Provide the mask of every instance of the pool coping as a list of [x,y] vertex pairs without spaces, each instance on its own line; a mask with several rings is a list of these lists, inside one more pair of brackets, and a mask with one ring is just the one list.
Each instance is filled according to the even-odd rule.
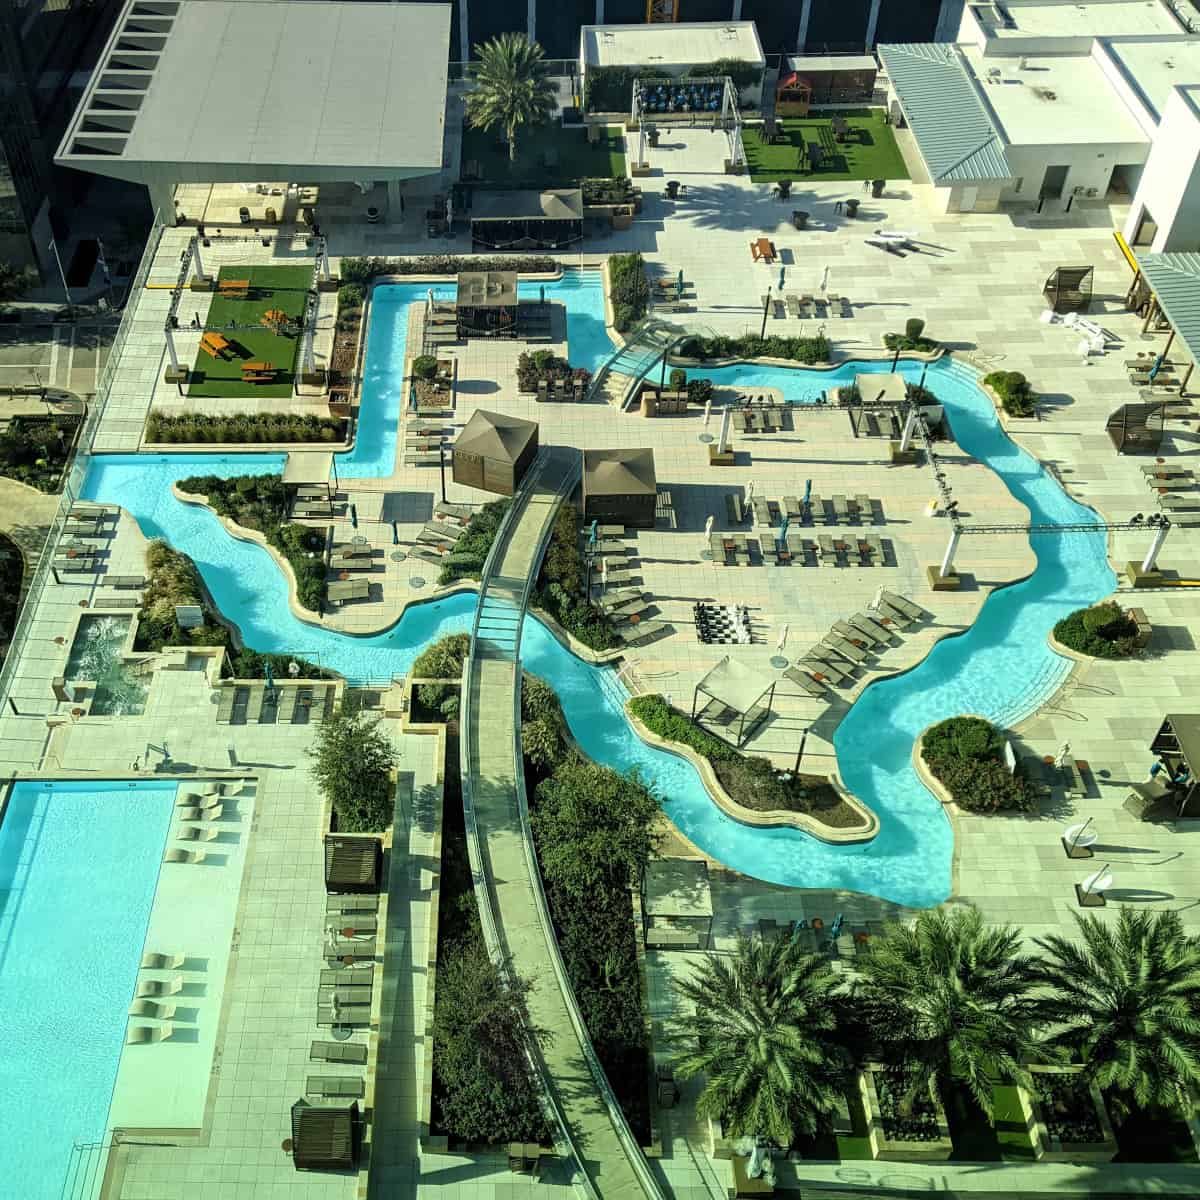
[[866,828],[843,829],[824,825],[806,814],[774,809],[760,813],[747,809],[733,800],[725,790],[708,760],[689,746],[663,738],[651,731],[630,709],[628,700],[624,706],[625,718],[636,735],[646,744],[685,760],[693,766],[714,804],[727,816],[745,826],[756,828],[792,827],[828,844],[845,845],[868,842],[874,839],[880,831],[880,820],[873,810],[844,787],[835,772],[829,778],[831,785],[843,800],[866,820]]

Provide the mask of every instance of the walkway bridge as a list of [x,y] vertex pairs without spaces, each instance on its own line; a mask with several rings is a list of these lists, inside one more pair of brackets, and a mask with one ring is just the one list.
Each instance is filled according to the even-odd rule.
[[638,385],[675,352],[682,343],[693,337],[713,337],[712,330],[707,327],[688,327],[651,317],[640,323],[632,332],[625,344],[617,349],[595,372],[586,396],[587,400],[602,400],[621,409],[625,409],[637,394]]
[[461,773],[468,847],[483,933],[493,960],[533,984],[527,1002],[531,1023],[549,1034],[545,1044],[530,1050],[565,1150],[581,1169],[580,1187],[594,1200],[663,1200],[663,1193],[628,1127],[592,1047],[564,968],[551,922],[532,841],[520,748],[520,649],[522,625],[531,592],[558,510],[579,479],[581,466],[577,450],[541,450],[502,523],[483,570],[464,681],[461,721]]

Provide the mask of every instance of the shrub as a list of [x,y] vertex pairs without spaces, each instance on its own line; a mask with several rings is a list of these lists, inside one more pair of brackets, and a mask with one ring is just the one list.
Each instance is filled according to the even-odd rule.
[[688,379],[686,387],[689,403],[702,406],[712,398],[713,392],[713,385],[711,380],[706,378]]
[[1000,399],[1005,412],[1013,416],[1027,416],[1032,414],[1036,407],[1036,399],[1026,378],[1022,373],[1013,371],[996,371],[985,376],[983,382],[993,390]]
[[893,351],[897,350],[930,353],[938,348],[939,342],[923,336],[912,338],[905,334],[893,332],[884,335],[884,342],[887,349]]
[[[510,503],[507,499],[486,503],[473,514],[463,532],[459,534],[453,548],[454,555],[470,555],[471,563],[442,566],[439,576],[439,584],[444,585],[454,582],[457,578],[478,577],[501,523]],[[477,561],[478,566],[471,565]]]
[[1020,770],[1010,773],[1002,758],[1004,743],[1003,735],[989,721],[973,717],[955,717],[943,721],[927,730],[922,740],[922,757],[935,777],[947,788],[956,804],[968,811],[983,813],[1004,810],[1029,810],[1034,806],[1033,794]]
[[553,274],[559,270],[559,263],[550,256],[502,257],[447,255],[426,255],[392,259],[377,257],[348,257],[341,260],[340,276],[344,283],[367,284],[382,275],[456,275],[464,271],[514,271],[525,274]]
[[649,286],[643,256],[639,253],[611,255],[608,261],[611,299],[614,307],[614,322],[619,331],[624,332],[646,315],[649,298]]
[[687,375],[686,371],[680,368],[675,368],[670,371],[669,380],[669,386],[671,391],[682,391],[686,388],[687,382]]
[[312,772],[324,797],[332,804],[340,830],[347,832],[381,832],[390,827],[394,814],[394,788],[390,775],[398,760],[394,746],[379,727],[380,722],[366,713],[339,712],[336,716],[320,725],[309,754],[312,760]]
[[924,331],[925,325],[924,319],[914,317],[906,320],[904,336],[910,341],[915,342],[921,339]]
[[630,711],[652,732],[665,740],[674,741],[690,747],[711,761],[734,761],[742,757],[734,748],[696,725],[683,714],[669,705],[660,694],[645,694],[632,698],[629,703]]
[[347,308],[360,308],[364,302],[366,293],[364,287],[357,283],[345,283],[340,288],[337,295],[339,306]]
[[823,335],[812,337],[790,337],[775,336],[764,338],[753,335],[733,336],[717,335],[712,337],[695,336],[682,343],[679,350],[680,356],[704,361],[734,359],[747,360],[762,357],[771,357],[810,364],[828,361],[830,350],[828,339]]
[[414,661],[410,673],[413,678],[446,679],[459,679],[469,651],[470,639],[469,634],[459,633],[445,636],[426,648]]
[[759,84],[762,79],[762,69],[742,59],[722,58],[709,63],[696,64],[686,69],[685,76],[695,78],[708,78],[728,76],[739,92]]
[[426,381],[430,381],[434,379],[437,373],[437,360],[435,356],[429,355],[418,355],[412,361],[412,373],[415,378]]
[[247,414],[227,415],[187,414],[176,416],[152,410],[146,422],[146,440],[151,443],[258,442],[293,443],[297,442],[344,441],[347,423],[342,419],[290,414]]
[[1115,601],[1107,601],[1092,607],[1077,610],[1058,622],[1053,631],[1056,640],[1073,651],[1095,657],[1112,659],[1132,656],[1136,651],[1135,641],[1137,632],[1137,625]]

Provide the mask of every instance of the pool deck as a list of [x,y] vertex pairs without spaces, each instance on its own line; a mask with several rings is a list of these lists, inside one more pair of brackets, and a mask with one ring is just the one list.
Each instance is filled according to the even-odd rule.
[[[931,216],[917,184],[906,183],[865,204],[856,223],[834,213],[835,200],[861,195],[856,185],[799,183],[787,205],[772,198],[768,187],[720,175],[724,140],[704,131],[682,130],[656,152],[644,209],[631,230],[589,244],[586,263],[613,251],[640,250],[667,275],[682,269],[695,288],[697,312],[681,318],[725,332],[758,331],[761,295],[781,270],[750,263],[749,240],[768,235],[783,252],[787,290],[817,291],[824,267],[853,304],[853,317],[826,323],[840,356],[878,351],[880,335],[919,315],[934,338],[975,352],[992,367],[1023,370],[1044,398],[1043,416],[1015,435],[1022,446],[1055,468],[1074,496],[1115,520],[1154,510],[1137,458],[1118,458],[1102,428],[1110,411],[1135,398],[1122,359],[1161,348],[1163,337],[1142,341],[1139,320],[1121,309],[1130,274],[1110,235],[1122,212],[1089,203],[1065,218],[1014,213]],[[790,626],[785,653],[862,606],[880,582],[929,609],[936,619],[884,658],[895,668],[918,661],[936,636],[970,622],[988,584],[1018,578],[1031,566],[1028,547],[1001,539],[964,539],[956,565],[979,580],[980,591],[931,594],[922,573],[944,546],[944,525],[921,514],[932,484],[924,468],[884,468],[832,418],[812,417],[795,433],[736,439],[751,461],[720,473],[702,465],[699,416],[646,420],[597,406],[540,406],[514,393],[512,348],[470,349],[460,357],[459,426],[478,405],[537,417],[545,444],[654,446],[661,481],[675,496],[678,528],[649,530],[636,539],[648,589],[679,632],[634,655],[639,680],[681,698],[724,652],[764,670],[784,621]],[[200,1144],[127,1149],[121,1200],[303,1196],[350,1200],[352,1177],[298,1174],[282,1150],[289,1106],[303,1091],[324,922],[319,797],[306,768],[307,728],[215,725],[211,689],[198,671],[159,671],[141,717],[73,719],[48,691],[81,601],[118,593],[86,583],[49,587],[34,616],[33,638],[17,667],[16,708],[0,716],[0,763],[10,771],[120,778],[165,739],[182,778],[229,772],[229,747],[258,780],[233,955],[215,1045],[220,1061]],[[956,899],[977,903],[988,920],[1019,921],[1029,937],[1071,930],[1074,884],[1090,869],[1066,859],[1057,840],[1066,823],[1092,815],[1117,879],[1111,899],[1179,911],[1189,930],[1200,931],[1195,895],[1196,819],[1169,826],[1138,824],[1120,808],[1129,783],[1148,774],[1148,744],[1165,712],[1193,707],[1200,690],[1194,593],[1165,589],[1131,593],[1122,586],[1120,600],[1143,608],[1156,628],[1149,656],[1134,662],[1085,664],[1062,692],[1017,727],[1017,734],[1040,754],[1066,743],[1092,766],[1094,789],[1084,801],[1059,799],[1032,818],[958,818]],[[873,529],[898,547],[895,568],[715,568],[699,559],[705,515],[724,516],[711,490],[755,483],[759,495],[792,495],[807,476],[827,498],[851,466],[854,483],[836,489],[882,497],[888,524]],[[104,450],[132,450],[164,367],[162,328],[169,292],[147,291],[134,298],[129,336],[96,444]],[[566,1200],[567,1179],[541,1183],[460,1157],[420,1158],[414,1135],[389,1149],[389,1177],[425,1200],[524,1200],[525,1194]],[[783,889],[721,872],[714,880],[717,949],[762,917],[874,919],[896,910],[870,897]],[[1094,316],[1121,338],[1123,346],[1082,366],[1071,332],[1039,323],[1041,284],[1056,266],[1076,262],[1096,267]],[[361,518],[380,547],[391,550],[391,518],[409,541],[437,496],[437,469],[400,467],[387,479],[349,484]],[[721,1190],[685,1104],[665,1116],[666,1157],[655,1167],[677,1197],[700,1200]],[[332,254],[462,252],[463,240],[430,245],[411,195],[404,223],[329,227]],[[747,647],[701,647],[689,627],[695,599],[751,605],[763,641]],[[985,1190],[1013,1177],[951,1164],[925,1168],[863,1165],[854,1181]],[[804,759],[810,770],[832,769],[832,721],[798,698],[765,735],[761,748],[785,757],[800,725],[819,717]],[[1130,1186],[1127,1169],[1046,1164],[1027,1172],[1040,1189],[1079,1192]],[[953,487],[965,511],[1019,517],[985,469],[965,463],[953,469]],[[414,956],[397,971],[397,1006],[424,1004],[417,927],[428,914],[421,873],[408,875]],[[431,737],[404,736],[389,723],[418,795],[437,784]],[[392,1111],[400,1124],[419,1080],[420,1050],[394,1040],[387,1070],[414,1090],[397,1089]],[[1200,578],[1200,531],[1173,529],[1161,562],[1184,578]],[[670,1005],[664,983],[690,956],[650,952],[651,1004],[659,1021]],[[863,244],[876,226],[915,231],[924,248],[901,259]],[[123,520],[112,551],[115,572],[139,574],[140,536]],[[429,593],[437,565],[420,563],[426,587],[411,587],[417,560],[396,565],[393,601]],[[190,230],[164,234],[153,279],[173,278]],[[205,264],[272,262],[269,248],[213,245]],[[1170,424],[1164,454],[1195,452],[1196,424]],[[1146,535],[1117,534],[1111,547],[1114,564],[1143,557]],[[686,200],[670,206],[660,195],[666,177],[688,183]],[[409,828],[412,862],[429,850],[420,821]],[[357,631],[381,619],[364,604],[343,627]],[[792,207],[812,212],[809,231],[790,228]],[[798,322],[771,319],[767,332],[798,334]],[[481,495],[449,485],[448,499],[479,501]]]

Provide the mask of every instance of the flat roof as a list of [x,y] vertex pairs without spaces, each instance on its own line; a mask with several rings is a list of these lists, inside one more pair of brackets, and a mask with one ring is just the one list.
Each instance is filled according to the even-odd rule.
[[847,71],[864,71],[877,72],[878,66],[873,55],[848,55],[792,55],[786,57],[786,66],[788,71],[794,71],[800,74]]
[[707,865],[704,860],[674,859],[653,859],[646,864],[642,899],[645,915],[681,918],[710,918],[714,915]]
[[765,61],[755,22],[749,21],[685,22],[656,24],[586,25],[581,28],[581,58],[586,66],[643,65],[697,65],[728,58],[762,65]]
[[529,190],[517,191],[477,191],[474,195],[470,212],[471,220],[519,220],[526,219],[581,220],[583,216],[582,189],[552,189],[544,191]]
[[[1035,37],[1095,37],[1166,34],[1179,34],[1183,29],[1160,0],[1089,0],[1085,3],[1063,0],[1006,0],[1000,6],[988,2],[969,5],[990,37],[998,40]],[[1004,21],[1004,13],[1011,19]]]
[[879,45],[877,49],[893,90],[906,116],[934,186],[978,180],[1006,180],[1014,177],[1000,136],[957,48],[944,43]]
[[984,56],[975,45],[960,48],[1010,146],[1057,144],[1149,144],[1148,137],[1097,62],[1087,53],[1010,57]]
[[1170,94],[1175,88],[1200,82],[1200,39],[1181,37],[1161,40],[1117,39],[1105,43],[1108,52],[1132,84],[1156,119],[1160,120]]
[[58,152],[57,162],[122,178],[144,180],[149,167],[195,182],[273,179],[396,178],[438,171],[442,164],[450,16],[448,5],[421,3],[369,4],[329,0],[289,3],[272,0],[128,0]]

